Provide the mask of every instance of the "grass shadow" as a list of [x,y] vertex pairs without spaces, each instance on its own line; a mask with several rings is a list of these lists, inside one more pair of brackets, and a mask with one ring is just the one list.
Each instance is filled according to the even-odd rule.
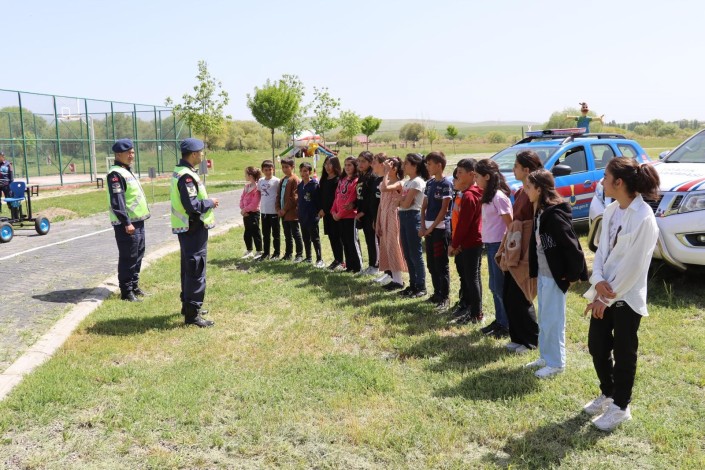
[[489,363],[495,362],[502,357],[508,354],[506,349],[489,344],[484,340],[483,335],[476,330],[466,334],[441,336],[437,335],[430,335],[410,346],[399,350],[398,354],[400,359],[413,358],[440,358],[440,360],[429,365],[428,369],[435,372],[442,372],[450,370],[461,371],[477,369]]
[[88,295],[94,292],[95,288],[82,288],[78,289],[72,289],[58,290],[42,294],[33,295],[31,298],[45,302],[62,303],[67,303],[76,304],[82,301],[98,302],[99,300],[95,297],[105,298],[110,295],[110,291],[105,288],[99,288],[96,293],[98,295]]
[[599,431],[592,426],[588,415],[581,413],[562,422],[548,424],[535,429],[520,436],[510,438],[506,443],[503,450],[508,457],[499,457],[495,455],[488,455],[483,459],[489,464],[493,464],[505,468],[555,468],[560,466],[565,457],[576,451],[584,451],[594,446],[601,439],[609,435]]
[[149,316],[141,316],[122,318],[117,318],[98,321],[94,324],[86,328],[86,332],[90,334],[109,336],[128,336],[141,334],[153,330],[168,330],[178,328],[183,325],[183,317],[177,314],[172,314]]
[[540,387],[539,380],[529,371],[518,370],[514,368],[503,367],[484,371],[472,373],[466,377],[458,384],[452,387],[445,387],[437,390],[433,395],[441,397],[450,397],[459,396],[466,399],[473,400],[493,401],[511,399],[535,392]]

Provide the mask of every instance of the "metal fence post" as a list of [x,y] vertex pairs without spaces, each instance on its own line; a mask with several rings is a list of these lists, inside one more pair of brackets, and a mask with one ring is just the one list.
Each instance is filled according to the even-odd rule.
[[59,167],[60,185],[63,186],[63,174],[62,157],[60,136],[58,115],[57,111],[56,100],[56,96],[52,96],[53,103],[55,123],[55,129],[57,149],[58,151]]
[[27,145],[24,127],[23,113],[22,106],[21,94],[22,93],[18,92],[18,97],[20,120],[20,125],[22,134],[23,148],[23,153],[25,173],[26,182],[29,184],[29,176],[27,158],[27,151],[26,149]]
[[136,104],[133,104],[132,122],[133,124],[133,134],[135,138],[134,141],[136,165],[137,169],[138,177],[142,176],[141,175],[140,168],[140,163],[139,140],[137,124],[137,113]]

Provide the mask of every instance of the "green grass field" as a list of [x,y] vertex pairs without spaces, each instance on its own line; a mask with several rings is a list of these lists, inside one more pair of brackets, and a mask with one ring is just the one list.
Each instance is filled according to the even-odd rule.
[[[139,306],[111,298],[85,320],[56,356],[27,378],[0,406],[0,464],[5,468],[680,468],[705,468],[705,383],[702,360],[705,355],[704,296],[699,276],[656,269],[649,281],[650,316],[641,323],[639,366],[632,407],[634,419],[610,435],[593,429],[580,407],[599,393],[586,343],[588,322],[583,316],[585,283],[569,290],[567,333],[568,365],[565,374],[543,382],[521,367],[537,355],[514,356],[504,350],[503,341],[482,337],[477,326],[453,327],[421,300],[400,300],[369,284],[370,279],[280,262],[256,263],[239,260],[244,250],[241,228],[210,240],[207,305],[217,326],[205,330],[183,327],[178,304],[178,256],[168,255],[143,273],[143,286],[155,294]],[[483,260],[484,310],[491,320],[492,304]],[[453,292],[458,292],[452,267]]]

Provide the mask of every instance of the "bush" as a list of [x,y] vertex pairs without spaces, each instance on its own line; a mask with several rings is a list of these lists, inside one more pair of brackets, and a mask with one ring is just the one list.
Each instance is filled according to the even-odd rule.
[[494,131],[493,131],[489,133],[488,133],[486,137],[488,142],[491,143],[495,144],[504,143],[506,140],[506,136],[502,133]]

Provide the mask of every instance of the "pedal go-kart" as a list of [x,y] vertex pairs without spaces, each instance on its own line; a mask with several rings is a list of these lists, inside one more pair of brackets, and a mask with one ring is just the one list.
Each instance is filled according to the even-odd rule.
[[[13,197],[5,198],[0,204],[7,203],[10,207],[10,217],[5,217],[0,212],[0,243],[7,243],[11,241],[14,235],[15,228],[29,228],[33,225],[36,232],[40,235],[46,235],[50,229],[50,221],[45,217],[33,217],[32,213],[31,198],[31,193],[27,191],[25,182],[12,182],[10,185],[10,191]],[[23,200],[25,203],[24,208],[22,204]]]

